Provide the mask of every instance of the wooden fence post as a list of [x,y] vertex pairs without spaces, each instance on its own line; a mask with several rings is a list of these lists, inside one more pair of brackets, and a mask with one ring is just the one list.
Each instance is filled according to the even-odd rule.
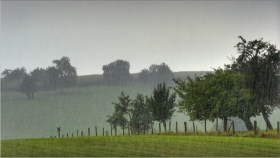
[[83,131],[81,131],[81,137],[83,137]]
[[104,135],[104,126],[103,128],[103,137]]
[[280,129],[279,125],[279,121],[278,120],[277,124],[278,136],[279,134],[279,127]]
[[64,135],[62,133],[62,138],[64,138]]
[[124,124],[123,126],[123,136],[124,134]]
[[159,122],[159,133],[161,133],[161,124]]
[[152,135],[153,133],[153,123],[151,123],[152,131]]
[[72,136],[73,138],[73,134],[72,132]]
[[186,136],[187,129],[186,122],[184,122],[184,128],[185,134]]
[[193,121],[193,131],[195,134],[195,126]]
[[90,136],[90,128],[88,128],[88,136]]
[[130,125],[128,123],[128,135],[130,135]]
[[111,127],[111,137],[112,135],[112,125]]
[[145,123],[144,126],[144,134],[145,136],[146,125]]
[[97,132],[97,126],[95,126],[96,137],[98,135]]
[[68,138],[68,134],[67,132],[67,136]]
[[176,123],[176,133],[178,133],[178,129],[177,122]]
[[117,126],[115,124],[115,135],[117,135]]
[[77,138],[78,136],[78,129],[77,131]]
[[257,121],[254,121],[254,135],[257,135]]

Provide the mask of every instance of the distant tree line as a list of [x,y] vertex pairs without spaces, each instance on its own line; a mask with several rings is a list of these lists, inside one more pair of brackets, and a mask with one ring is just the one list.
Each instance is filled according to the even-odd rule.
[[70,62],[70,58],[68,57],[63,56],[61,59],[57,60],[53,60],[54,65],[56,66],[50,66],[45,69],[41,68],[37,68],[32,71],[29,73],[27,73],[25,67],[13,69],[15,70],[6,69],[2,72],[1,87],[2,88],[4,84],[3,82],[7,83],[11,82],[15,80],[21,80],[21,81],[17,89],[18,92],[23,93],[27,95],[28,99],[30,99],[34,98],[34,94],[40,90],[54,90],[60,88],[61,93],[63,93],[63,88],[74,86],[76,83],[77,74],[76,72],[76,68],[71,65]]
[[[105,84],[112,85],[118,85],[129,84],[134,81],[129,71],[130,67],[130,65],[128,61],[122,60],[119,59],[107,65],[104,65],[102,69],[103,69],[103,79]],[[155,84],[164,82],[166,83],[170,83],[174,77],[174,75],[170,68],[169,68],[167,64],[163,63],[159,65],[153,64],[148,68],[150,69],[143,69],[138,75],[138,80],[142,83],[147,84],[151,84],[155,85]]]

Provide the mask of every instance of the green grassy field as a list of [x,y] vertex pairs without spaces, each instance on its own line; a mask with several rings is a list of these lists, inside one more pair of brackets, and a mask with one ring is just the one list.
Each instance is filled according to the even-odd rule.
[[226,157],[232,156],[237,157],[280,157],[280,139],[234,137],[218,136],[185,136],[163,135],[138,135],[136,136],[111,136],[85,137],[67,138],[29,139],[7,140],[2,140],[1,156],[6,157],[29,157],[33,156],[38,157],[61,156],[65,157],[88,156],[95,156],[100,157],[104,156],[109,157],[132,157],[160,156],[165,157],[169,156],[178,157],[192,157],[190,156],[217,157],[219,156]]

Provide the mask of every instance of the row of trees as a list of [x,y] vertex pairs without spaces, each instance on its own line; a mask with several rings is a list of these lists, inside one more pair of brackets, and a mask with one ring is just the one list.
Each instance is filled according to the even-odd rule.
[[170,92],[171,87],[166,87],[166,83],[159,83],[156,88],[155,87],[151,96],[143,96],[142,94],[138,94],[134,100],[130,99],[129,95],[125,95],[123,91],[118,98],[120,102],[113,102],[114,108],[115,106],[115,110],[111,116],[107,116],[110,118],[106,121],[114,127],[119,126],[122,128],[126,128],[130,127],[131,132],[134,133],[139,124],[139,131],[150,130],[152,121],[156,121],[161,122],[166,130],[166,121],[170,120],[173,114],[176,103],[175,105],[176,94]]
[[[157,121],[162,122],[166,130],[166,120],[170,120],[174,112],[175,98],[177,93],[179,97],[179,101],[177,105],[180,112],[184,112],[190,117],[190,121],[205,121],[205,132],[206,130],[206,120],[213,121],[218,118],[223,120],[224,128],[225,132],[227,129],[227,120],[233,117],[243,120],[248,130],[253,130],[253,126],[250,118],[262,114],[268,129],[273,129],[268,116],[276,109],[280,107],[279,92],[280,89],[279,82],[280,51],[276,49],[276,46],[264,41],[261,39],[247,42],[243,37],[239,36],[242,41],[235,46],[240,54],[237,58],[231,57],[232,64],[225,65],[225,68],[214,69],[214,73],[207,73],[203,77],[197,76],[194,78],[189,77],[185,80],[179,79],[173,79],[176,85],[174,89],[176,93],[170,95],[169,88],[165,88],[165,84],[160,84],[155,88],[151,97],[144,97],[140,93],[133,101],[122,93],[119,99],[120,103],[112,103],[116,106],[113,115],[106,121],[113,125],[117,125],[122,128],[128,125],[135,129],[138,122],[142,131],[144,124],[148,130],[152,121]],[[142,70],[139,76],[144,82],[154,79],[150,73],[156,68],[160,72],[160,66],[152,65],[149,70],[147,69]],[[129,120],[125,117],[126,113],[129,117]]]
[[61,92],[62,93],[63,93],[63,89],[66,87],[72,86],[76,84],[76,76],[77,78],[76,68],[71,65],[70,62],[70,58],[63,56],[61,59],[57,60],[53,60],[53,64],[55,64],[55,66],[51,66],[46,68],[46,69],[41,68],[37,68],[32,71],[29,73],[27,73],[25,68],[18,68],[14,70],[4,70],[1,75],[3,76],[3,81],[6,82],[10,82],[14,80],[21,80],[21,82],[17,90],[18,92],[25,93],[29,99],[35,98],[34,97],[34,93],[38,92],[40,88],[41,89],[45,90],[54,89],[60,88]]
[[[129,71],[130,67],[130,65],[128,61],[122,60],[117,60],[115,61],[103,66],[102,71],[103,69],[103,79],[105,84],[112,85],[127,84],[132,82],[134,80],[133,79]],[[163,63],[159,64],[161,65],[152,64],[149,68],[150,69],[144,69],[140,71],[138,79],[139,79],[141,83],[148,84],[156,84],[161,82],[170,83],[174,77],[173,73],[170,69],[167,64]]]
[[237,58],[231,58],[233,64],[225,65],[224,69],[219,68],[214,70],[213,74],[209,73],[202,77],[196,77],[194,80],[189,77],[185,80],[179,79],[174,79],[176,85],[175,90],[180,98],[178,106],[181,111],[185,111],[189,115],[191,120],[208,120],[212,121],[216,118],[224,119],[224,131],[227,127],[227,119],[231,117],[237,117],[243,120],[248,130],[253,130],[253,126],[250,118],[262,114],[269,130],[273,128],[269,120],[269,116],[275,108],[279,108],[279,73],[280,51],[276,49],[276,46],[264,41],[261,39],[247,42],[243,37],[239,36],[242,42],[240,42],[235,46],[240,54]]

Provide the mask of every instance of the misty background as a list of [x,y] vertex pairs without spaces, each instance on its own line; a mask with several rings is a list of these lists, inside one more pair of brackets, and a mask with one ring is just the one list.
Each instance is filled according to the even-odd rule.
[[[1,1],[1,38],[0,71],[21,67],[25,67],[28,73],[38,67],[43,68],[53,65],[52,61],[65,56],[69,57],[73,66],[77,68],[77,76],[100,74],[97,78],[103,73],[102,66],[119,59],[125,60],[130,63],[130,73],[139,73],[142,69],[147,68],[152,64],[158,64],[165,62],[173,72],[186,71],[201,71],[211,71],[215,68],[221,67],[232,62],[227,57],[238,56],[235,46],[241,40],[237,38],[240,35],[249,41],[261,38],[279,47],[280,41],[280,1],[41,1]],[[147,96],[151,94],[153,87],[140,85],[124,86],[106,86],[100,85],[89,87],[82,87],[65,89],[65,94],[60,95],[58,91],[39,91],[35,96],[35,100],[27,100],[25,95],[14,92],[1,93],[1,139],[36,137],[48,137],[57,132],[55,127],[62,126],[62,132],[73,132],[90,127],[98,126],[99,130],[103,127],[109,130],[109,123],[106,122],[107,116],[112,114],[114,107],[111,103],[117,101],[119,95],[122,90],[134,99],[138,92]],[[188,121],[188,116],[176,112],[172,120],[172,128],[174,129],[175,121],[179,122],[181,129],[183,121]],[[279,120],[280,110],[275,110],[270,118],[273,125]],[[265,127],[262,116],[250,120],[257,119],[261,129]],[[84,83],[87,78],[78,77],[78,82]],[[203,128],[203,122],[196,122],[199,129]],[[207,123],[207,129],[211,130],[213,124]],[[178,73],[175,77],[187,77]]]
[[73,65],[77,68],[77,75],[102,74],[102,65],[120,59],[129,61],[131,65],[130,72],[135,73],[152,64],[168,63],[172,71],[187,71],[212,70],[211,68],[223,67],[224,63],[230,63],[226,56],[238,56],[234,47],[239,41],[237,37],[241,35],[248,40],[262,38],[276,45],[280,43],[280,1],[274,1],[150,1],[41,1],[1,1],[1,60],[0,71],[25,66],[28,72],[38,67],[44,68],[50,65],[52,60],[60,58],[64,55],[70,57]]

